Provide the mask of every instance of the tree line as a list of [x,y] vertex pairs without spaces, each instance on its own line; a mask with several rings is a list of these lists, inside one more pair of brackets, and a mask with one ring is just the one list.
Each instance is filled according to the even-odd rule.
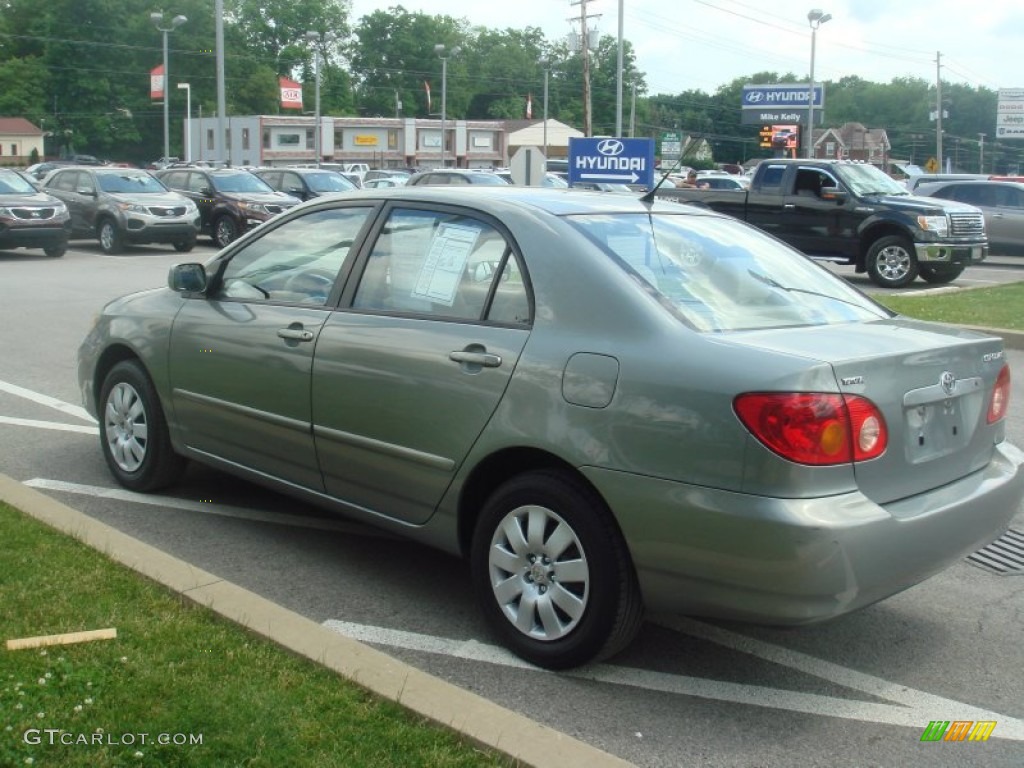
[[[472,26],[464,19],[408,11],[399,4],[354,20],[348,0],[224,0],[224,61],[228,115],[281,114],[278,79],[282,75],[303,83],[306,102],[312,108],[316,61],[321,64],[321,111],[324,115],[429,117],[440,112],[441,63],[434,45],[444,44],[447,57],[447,116],[462,119],[524,119],[529,98],[534,119],[541,119],[544,82],[548,80],[548,116],[582,129],[584,121],[582,53],[563,38],[550,39],[537,27],[503,30]],[[149,99],[149,72],[162,62],[162,34],[151,21],[152,0],[0,0],[0,116],[25,116],[52,136],[51,148],[139,162],[161,154],[163,106]],[[667,130],[707,138],[720,161],[741,161],[769,153],[758,147],[758,126],[740,124],[741,87],[748,83],[805,82],[805,75],[761,71],[725,84],[713,92],[649,93],[629,40],[624,43],[624,133],[634,113],[635,136],[658,137]],[[825,82],[825,125],[837,126],[849,121],[887,130],[895,156],[922,163],[935,152],[935,85],[915,78],[898,78],[885,85],[851,77]],[[188,20],[168,35],[173,150],[179,151],[186,96],[174,84],[189,82],[193,116],[217,114],[214,3],[210,0],[162,0],[166,19],[184,14]],[[1011,142],[993,142],[996,91],[943,82],[945,150],[962,170],[977,170],[983,143],[986,169],[1021,165],[1022,150]],[[605,35],[590,52],[592,126],[594,134],[613,134],[616,123],[617,40]]]

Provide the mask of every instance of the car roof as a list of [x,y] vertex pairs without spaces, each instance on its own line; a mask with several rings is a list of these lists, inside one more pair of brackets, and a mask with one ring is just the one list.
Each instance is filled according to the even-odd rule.
[[632,213],[643,214],[652,211],[674,214],[719,216],[707,209],[679,205],[673,202],[661,201],[647,203],[641,202],[642,192],[632,195],[566,188],[530,187],[510,185],[494,186],[406,186],[370,189],[366,188],[332,197],[332,203],[347,199],[383,199],[399,201],[446,203],[470,207],[498,217],[511,209],[540,211],[560,216],[565,215],[597,213]]

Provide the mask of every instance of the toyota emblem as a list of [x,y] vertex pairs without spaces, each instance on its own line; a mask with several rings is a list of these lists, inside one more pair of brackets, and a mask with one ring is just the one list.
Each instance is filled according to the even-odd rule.
[[624,150],[624,146],[621,140],[615,139],[604,139],[597,144],[597,149],[602,155],[611,156],[619,156]]
[[943,390],[948,395],[952,395],[956,387],[956,379],[953,373],[945,370],[940,376],[939,383]]

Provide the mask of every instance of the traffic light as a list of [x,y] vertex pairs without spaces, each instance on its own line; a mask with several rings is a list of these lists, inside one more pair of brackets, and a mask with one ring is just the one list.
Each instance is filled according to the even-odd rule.
[[771,125],[764,125],[759,133],[760,140],[759,147],[764,148],[772,148],[772,141],[773,131]]

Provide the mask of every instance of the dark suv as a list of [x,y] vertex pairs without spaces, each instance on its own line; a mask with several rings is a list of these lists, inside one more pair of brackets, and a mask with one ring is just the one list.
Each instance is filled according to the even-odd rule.
[[148,172],[141,170],[89,166],[60,168],[48,174],[43,189],[63,201],[70,211],[73,238],[97,238],[103,251],[109,254],[120,253],[126,244],[169,243],[182,253],[193,249],[198,233],[199,219],[197,207],[182,196],[169,190]]
[[59,199],[38,190],[24,178],[12,170],[0,169],[0,249],[19,247],[42,248],[47,255],[53,257],[63,256],[66,250],[70,231],[70,217],[66,206]]
[[202,231],[210,236],[218,247],[223,248],[243,233],[300,202],[298,198],[276,191],[251,172],[239,169],[210,169],[193,167],[158,171],[154,174],[169,187],[188,197],[199,207]]
[[327,194],[341,193],[357,189],[356,185],[338,172],[331,170],[300,168],[261,168],[252,172],[275,190],[294,196],[304,201]]

